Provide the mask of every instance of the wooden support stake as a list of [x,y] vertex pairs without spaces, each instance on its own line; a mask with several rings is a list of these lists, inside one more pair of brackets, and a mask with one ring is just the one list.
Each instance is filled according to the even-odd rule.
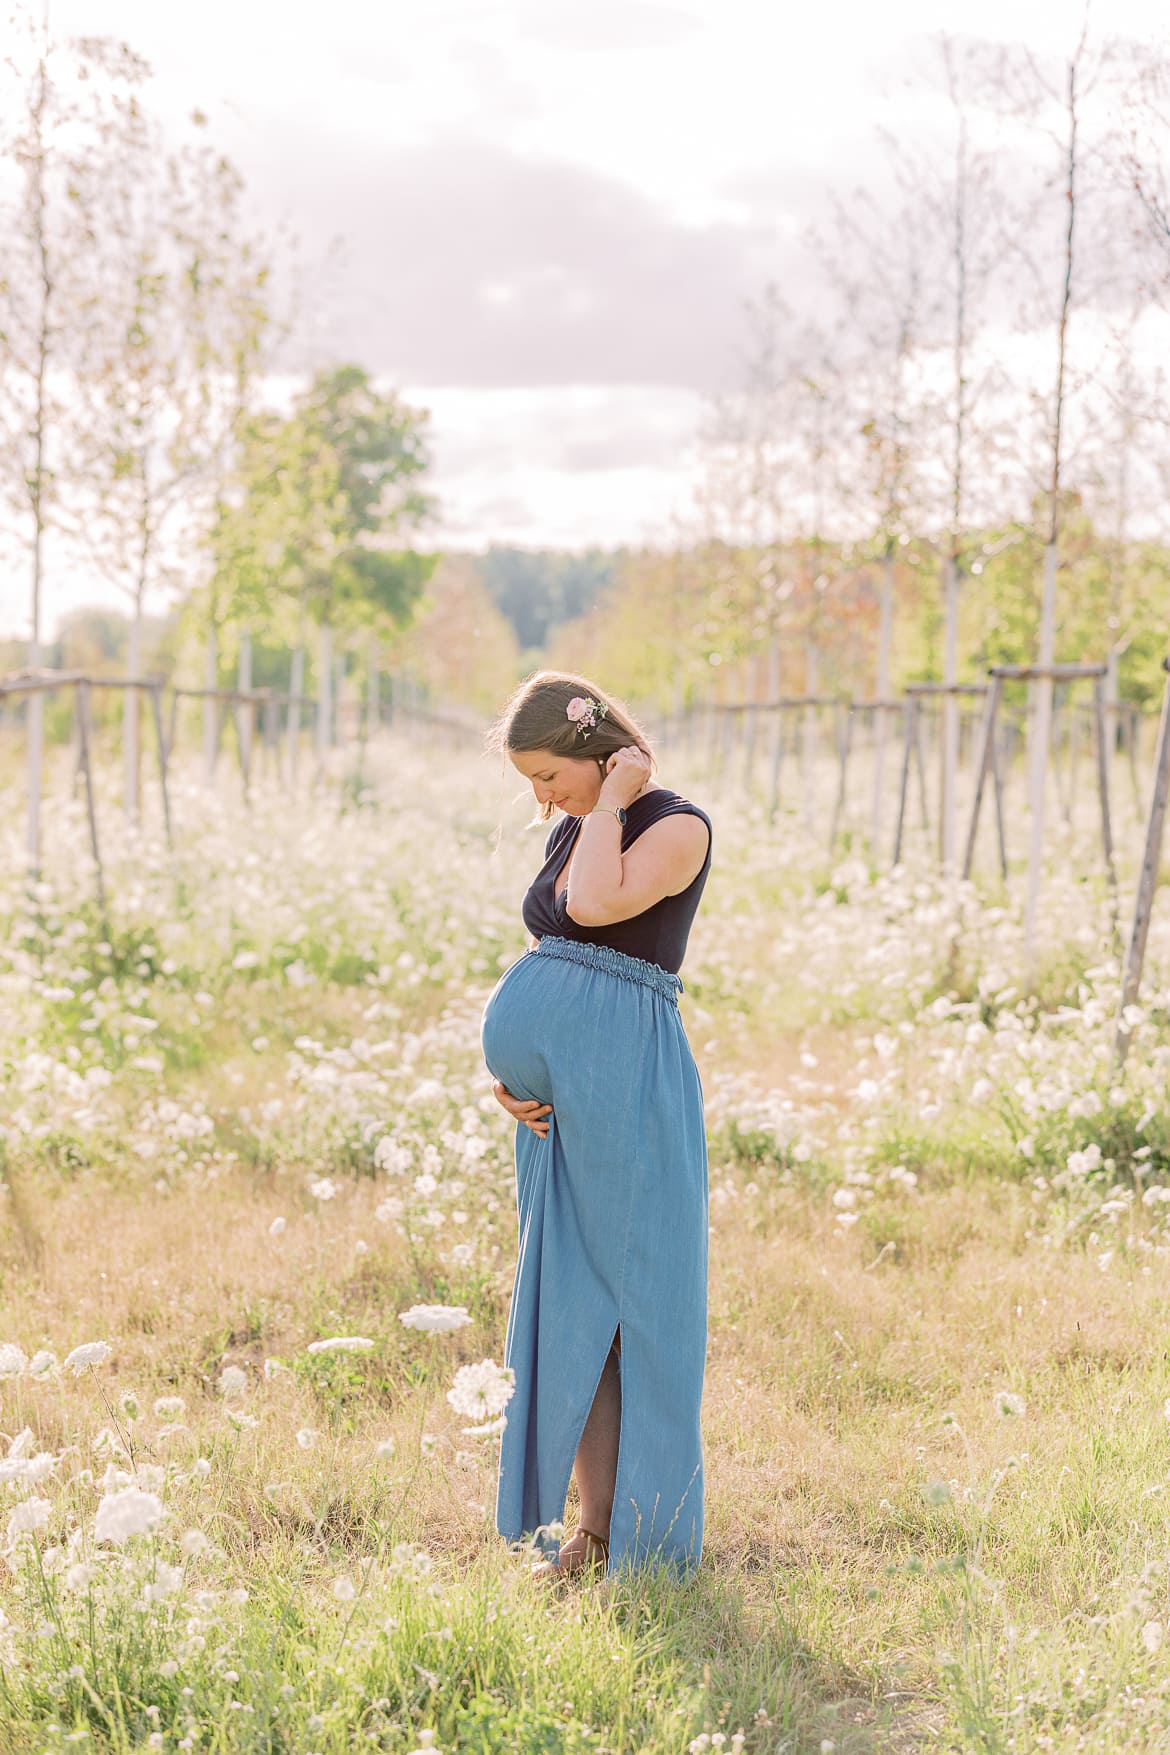
[[179,691],[175,690],[172,694],[168,719],[168,728],[164,747],[167,760],[173,750],[175,741],[179,695]]
[[916,710],[915,717],[915,729],[913,751],[915,757],[919,781],[921,819],[924,829],[929,832],[930,825],[924,752],[922,747],[923,729],[923,716]]
[[999,728],[997,719],[992,726],[990,750],[997,831],[997,842],[1000,856],[1001,876],[1006,884],[1008,874],[1008,865],[1004,813],[1004,783],[1000,768],[999,753]]
[[76,708],[78,719],[79,741],[85,784],[87,809],[92,853],[95,865],[99,912],[105,937],[108,942],[110,934],[104,883],[104,877],[99,848],[97,821],[92,779],[89,704],[89,683],[80,681],[76,686]]
[[[986,779],[992,767],[996,721],[1002,686],[999,676],[993,678],[992,684],[985,698],[975,770],[975,786],[961,876],[965,880],[970,877],[974,854],[979,816]],[[1003,873],[1006,877],[1006,860]]]
[[779,808],[781,775],[784,739],[784,707],[776,707],[776,725],[772,756],[769,798],[769,824],[774,823]]
[[[1150,918],[1159,869],[1167,804],[1170,793],[1170,677],[1169,673],[1164,691],[1156,748],[1153,787],[1142,863],[1118,1012],[1113,1055],[1115,1071],[1119,1069],[1125,1058],[1132,1032],[1125,1020],[1126,1008],[1136,1003],[1139,992]],[[1163,659],[1163,669],[1170,673],[1170,659]]]
[[1107,739],[1104,694],[1104,679],[1096,676],[1093,680],[1093,706],[1098,785],[1103,843],[1107,879],[1110,893],[1112,930],[1116,950],[1120,956],[1118,888],[1113,846],[1109,789]]
[[847,703],[839,702],[834,704],[835,736],[838,753],[838,786],[829,839],[829,851],[831,855],[835,846],[845,809],[846,797],[847,765],[851,742],[853,715]]
[[[743,777],[742,782],[745,795],[750,795],[754,760],[758,714],[754,711],[747,711],[744,732]],[[750,706],[754,708],[758,694],[759,670],[759,655],[753,655],[745,661],[744,672]]]
[[904,697],[903,747],[899,789],[899,799],[892,864],[896,866],[900,861],[905,821],[912,745],[916,738],[917,697],[911,694]]
[[164,734],[161,701],[161,686],[155,685],[150,688],[150,696],[156,743],[167,842],[169,847],[173,847],[172,831],[167,774],[168,756]]

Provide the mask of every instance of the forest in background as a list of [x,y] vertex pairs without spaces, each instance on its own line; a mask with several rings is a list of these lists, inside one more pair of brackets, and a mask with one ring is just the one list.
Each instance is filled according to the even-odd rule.
[[[706,699],[723,686],[719,672],[754,650],[748,605],[769,568],[786,617],[777,638],[781,688],[798,693],[807,633],[818,630],[824,687],[862,697],[873,693],[878,616],[878,566],[856,556],[858,546],[825,544],[775,554],[717,544],[688,551],[618,550],[571,553],[497,546],[484,553],[442,554],[387,662],[440,702],[490,714],[520,675],[541,664],[582,671],[629,700],[659,710]],[[1152,708],[1162,697],[1161,659],[1170,652],[1170,547],[1155,542],[1130,544],[1123,557],[1095,528],[1079,496],[1071,495],[1065,522],[1060,658],[1068,662],[1101,661],[1112,623],[1132,630],[1118,659],[1121,697]],[[980,533],[986,559],[960,601],[961,681],[979,681],[988,665],[1027,662],[1035,651],[1039,627],[1042,548],[1031,528],[1017,526]],[[943,620],[936,553],[921,543],[896,561],[892,678],[895,689],[941,674]],[[66,615],[43,653],[47,665],[111,675],[125,671],[131,621],[115,608],[81,608]],[[143,659],[146,671],[170,676],[197,663],[195,630],[181,608],[144,623]],[[252,675],[254,686],[282,689],[288,681],[288,646],[253,642]],[[18,669],[27,648],[12,639],[0,642],[0,668]],[[223,681],[229,683],[236,650],[229,644],[221,655]],[[314,655],[309,653],[305,687],[315,688]]]

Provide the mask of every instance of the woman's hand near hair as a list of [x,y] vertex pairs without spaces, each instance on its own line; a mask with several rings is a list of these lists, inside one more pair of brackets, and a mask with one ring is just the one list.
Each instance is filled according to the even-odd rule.
[[512,1095],[500,1080],[495,1079],[492,1086],[493,1095],[515,1120],[530,1128],[540,1138],[548,1137],[549,1123],[546,1118],[552,1109],[552,1104],[541,1104],[535,1100],[523,1100]]
[[613,752],[606,758],[599,799],[609,805],[620,805],[624,808],[633,802],[652,775],[652,765],[648,756],[637,745],[627,745]]

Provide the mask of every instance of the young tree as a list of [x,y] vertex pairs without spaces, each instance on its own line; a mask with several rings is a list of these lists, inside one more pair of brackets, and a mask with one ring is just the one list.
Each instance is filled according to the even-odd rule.
[[408,406],[393,393],[377,392],[363,368],[346,366],[318,372],[286,418],[264,411],[247,424],[234,502],[224,506],[214,536],[217,577],[286,626],[293,643],[289,720],[289,774],[294,781],[307,631],[314,624],[322,634],[318,671],[319,725],[328,727],[335,637],[390,637],[409,622],[438,558],[405,546],[432,511],[434,502],[417,481],[430,464],[425,441],[426,412]]
[[[141,676],[141,627],[147,598],[160,587],[189,581],[177,557],[198,554],[211,517],[223,449],[238,414],[241,374],[249,373],[264,323],[265,266],[243,228],[241,180],[229,161],[197,138],[167,151],[158,124],[135,102],[120,114],[84,187],[84,198],[100,216],[77,380],[83,423],[76,459],[85,494],[76,519],[76,533],[97,568],[127,594],[132,608],[128,675]],[[129,689],[124,720],[127,811],[138,811],[138,692]],[[190,118],[198,138],[207,124],[198,110]]]
[[[15,516],[17,544],[28,554],[31,587],[27,663],[33,669],[42,662],[47,538],[62,525],[62,496],[68,492],[67,454],[76,412],[70,389],[75,337],[88,292],[89,264],[96,234],[94,210],[81,197],[81,187],[101,156],[103,136],[132,103],[147,68],[126,46],[105,42],[80,46],[59,40],[44,23],[19,13],[14,21],[14,48],[7,61],[8,101],[3,105],[0,150],[16,167],[13,203],[0,212],[0,496]],[[28,863],[35,873],[40,857],[40,807],[44,695],[28,696]],[[99,61],[104,78],[89,79],[92,63]]]

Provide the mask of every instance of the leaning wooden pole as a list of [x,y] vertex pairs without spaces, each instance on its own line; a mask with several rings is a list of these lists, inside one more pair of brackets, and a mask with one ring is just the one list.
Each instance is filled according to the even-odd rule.
[[81,680],[76,686],[76,705],[82,766],[85,781],[87,813],[90,832],[91,848],[95,866],[98,903],[103,932],[107,941],[110,935],[102,865],[100,855],[92,774],[90,724],[90,683]]
[[161,684],[150,685],[150,696],[161,791],[164,813],[165,830],[168,847],[173,847],[173,841],[168,782],[168,751],[163,721],[161,701]]
[[1141,981],[1150,918],[1160,863],[1167,804],[1170,797],[1170,658],[1165,658],[1162,667],[1167,672],[1156,748],[1153,787],[1129,946],[1120,997],[1113,1056],[1115,1072],[1122,1066],[1133,1030],[1127,1020],[1128,1008],[1136,1003]]
[[1116,945],[1119,939],[1119,916],[1118,887],[1112,830],[1104,687],[1105,679],[1099,676],[1093,678],[1093,721],[1103,848],[1110,900],[1112,934]]
[[895,867],[900,863],[904,829],[906,824],[907,801],[912,744],[916,735],[917,698],[912,694],[906,693],[903,700],[903,745],[898,804],[892,862]]

